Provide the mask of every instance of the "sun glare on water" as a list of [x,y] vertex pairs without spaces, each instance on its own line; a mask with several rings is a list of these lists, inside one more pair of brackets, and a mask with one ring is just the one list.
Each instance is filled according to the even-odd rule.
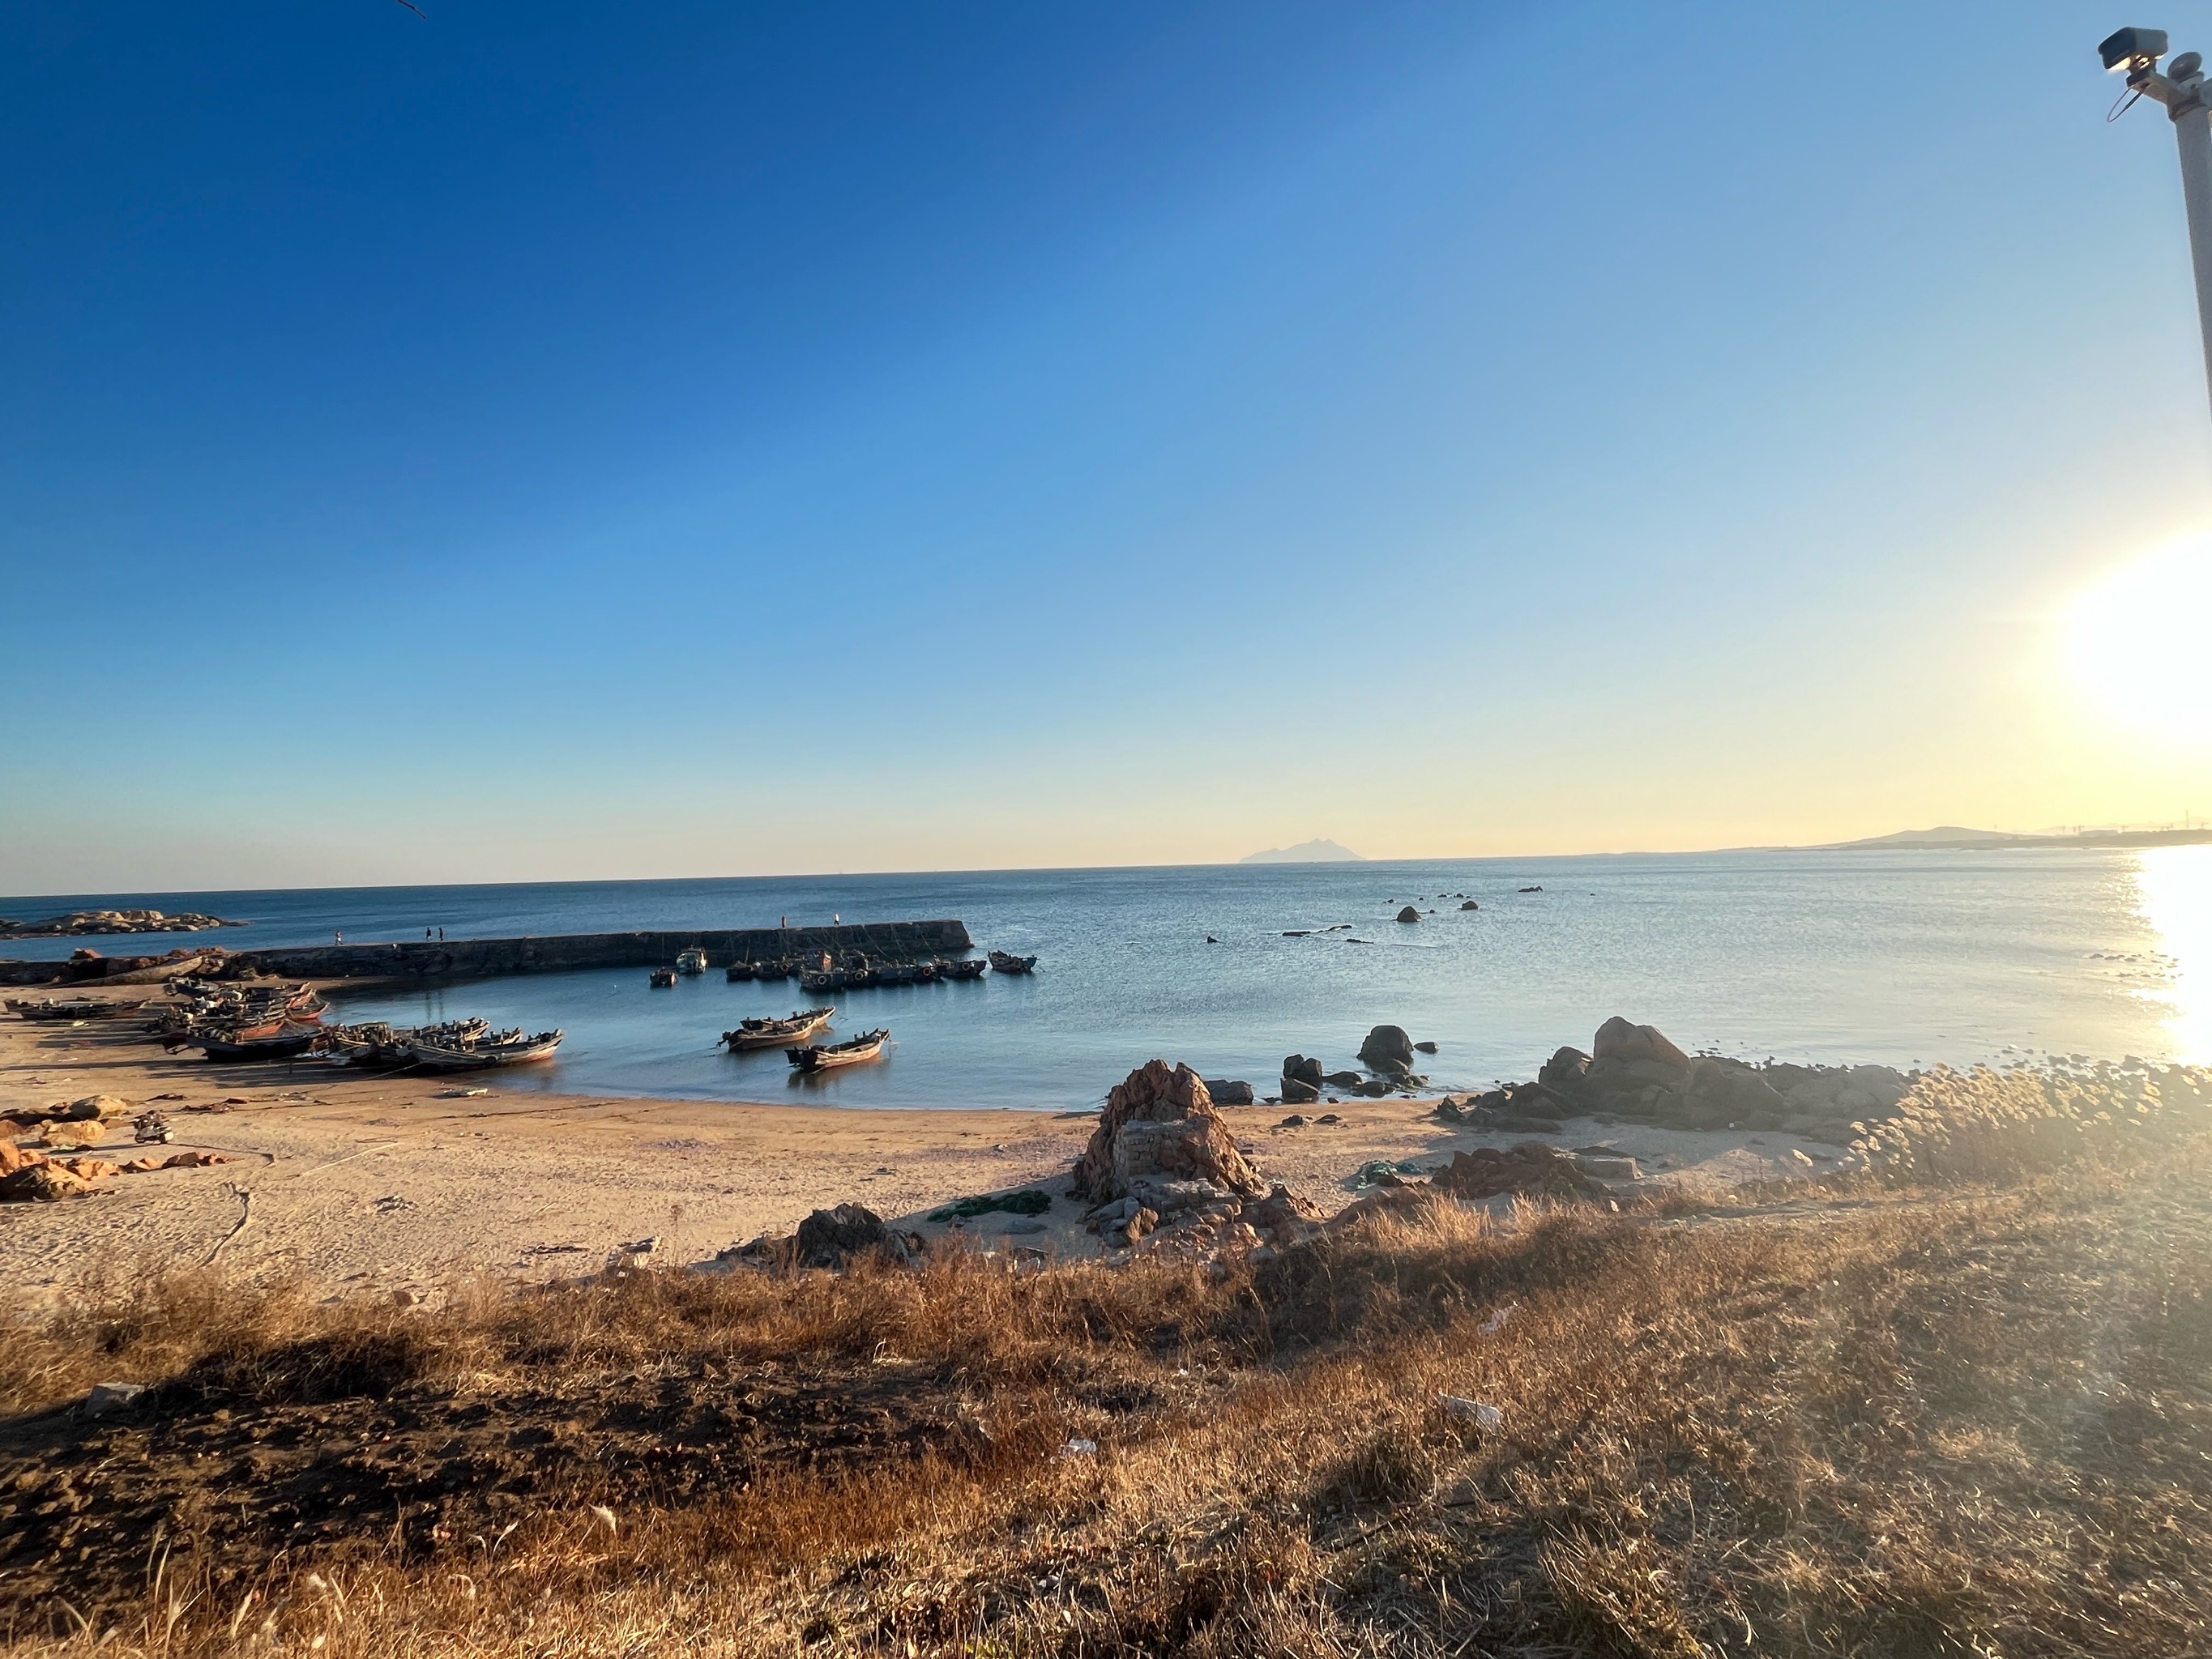
[[2140,907],[2166,960],[2168,982],[2157,997],[2167,1008],[2166,1025],[2175,1060],[2198,1064],[2212,1061],[2212,846],[2155,848],[2137,856],[2136,881]]
[[2117,720],[2172,741],[2212,750],[2212,536],[2199,536],[2154,551],[2115,570],[2076,598],[2066,618],[2066,651],[2073,671],[2090,696]]

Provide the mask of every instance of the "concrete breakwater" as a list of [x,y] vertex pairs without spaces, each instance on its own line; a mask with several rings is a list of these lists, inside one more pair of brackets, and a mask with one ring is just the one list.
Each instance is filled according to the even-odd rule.
[[803,962],[827,952],[836,957],[856,952],[880,960],[917,960],[966,951],[974,943],[958,920],[782,928],[667,930],[502,939],[288,947],[236,953],[233,959],[260,973],[289,978],[471,978],[593,968],[670,964],[684,949],[704,950],[716,971],[732,961],[792,958]]
[[[234,952],[223,970],[306,979],[462,979],[615,966],[672,964],[678,952],[693,946],[706,951],[715,971],[732,961],[789,958],[804,963],[826,952],[839,959],[855,952],[879,961],[915,961],[968,951],[974,944],[963,921],[949,920],[775,928],[666,930],[514,938],[293,946]],[[61,963],[0,963],[0,981],[97,983],[97,976]]]

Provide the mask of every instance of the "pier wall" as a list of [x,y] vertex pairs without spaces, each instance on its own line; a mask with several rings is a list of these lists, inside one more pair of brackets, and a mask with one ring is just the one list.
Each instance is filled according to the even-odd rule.
[[967,952],[974,944],[963,924],[956,919],[919,921],[782,928],[665,930],[503,939],[288,947],[237,952],[233,958],[259,973],[289,978],[472,978],[615,966],[672,965],[678,952],[695,946],[708,952],[710,972],[719,972],[732,961],[807,957],[859,951],[878,960],[908,961]]

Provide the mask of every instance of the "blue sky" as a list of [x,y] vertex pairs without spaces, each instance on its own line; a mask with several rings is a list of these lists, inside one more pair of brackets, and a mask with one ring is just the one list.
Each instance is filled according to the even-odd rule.
[[10,234],[0,242],[1,891],[1204,860],[1325,834],[1377,857],[1803,842],[1945,820],[2026,827],[2212,811],[2206,753],[2089,709],[2053,642],[2072,594],[2212,517],[2212,452],[2170,135],[2148,107],[2111,126],[2093,48],[2112,20],[2084,5],[1793,5],[1175,4],[630,8],[348,0],[314,7],[21,9],[0,79]]

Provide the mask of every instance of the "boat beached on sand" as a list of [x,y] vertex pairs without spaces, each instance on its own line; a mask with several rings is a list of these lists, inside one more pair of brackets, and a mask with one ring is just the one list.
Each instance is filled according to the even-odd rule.
[[838,1044],[787,1048],[786,1055],[796,1072],[805,1074],[878,1059],[890,1035],[888,1029],[876,1029]]
[[471,1037],[448,1037],[411,1041],[407,1047],[410,1058],[415,1065],[433,1071],[476,1070],[529,1063],[551,1059],[566,1035],[559,1029],[529,1035],[516,1028],[506,1031]]
[[8,999],[5,1005],[9,1012],[29,1021],[66,1022],[88,1018],[112,1018],[132,1012],[143,1006],[143,1001],[105,1001],[90,998],[66,999]]
[[734,1052],[784,1046],[812,1036],[826,1026],[836,1012],[834,1006],[822,1006],[797,1012],[785,1018],[757,1018],[743,1019],[738,1028],[723,1033],[721,1042]]

